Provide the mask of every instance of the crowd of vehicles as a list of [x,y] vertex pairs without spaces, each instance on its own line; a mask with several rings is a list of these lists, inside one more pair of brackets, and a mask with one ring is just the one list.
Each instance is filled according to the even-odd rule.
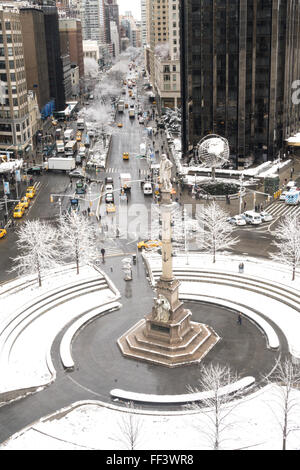
[[27,208],[28,209],[30,205],[30,200],[33,199],[36,194],[36,188],[33,186],[29,186],[26,190],[26,195],[22,197],[18,203],[15,207],[13,211],[13,219],[22,218]]

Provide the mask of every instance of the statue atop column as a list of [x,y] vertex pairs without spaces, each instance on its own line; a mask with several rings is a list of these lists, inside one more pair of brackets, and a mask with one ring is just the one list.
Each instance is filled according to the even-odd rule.
[[162,156],[160,164],[160,177],[161,189],[167,191],[171,191],[172,187],[171,178],[171,170],[173,166],[172,162],[168,159],[166,154],[162,154]]

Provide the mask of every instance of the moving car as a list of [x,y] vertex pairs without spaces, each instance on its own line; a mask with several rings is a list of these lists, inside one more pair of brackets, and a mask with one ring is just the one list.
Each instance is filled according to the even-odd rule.
[[105,187],[105,191],[106,193],[110,193],[113,192],[113,186],[110,182],[110,184],[107,184]]
[[26,171],[27,174],[36,175],[40,175],[42,171],[42,168],[39,166],[35,166],[28,168]]
[[84,173],[83,175],[82,171],[78,170],[74,170],[69,172],[69,177],[72,178],[84,178]]
[[36,192],[36,191],[34,186],[31,186],[26,189],[26,194],[25,194],[27,198],[31,199],[35,196]]
[[107,177],[109,176],[105,177],[105,183],[106,185],[109,184],[113,185],[113,178],[111,177]]
[[0,239],[5,237],[7,233],[6,229],[2,228],[4,229],[0,229]]
[[153,191],[152,188],[152,184],[148,182],[144,183],[143,187],[143,191],[144,195],[152,195]]
[[82,138],[82,132],[81,131],[77,131],[76,136],[76,141],[80,142]]
[[244,217],[240,215],[236,215],[238,216],[234,216],[227,219],[230,224],[238,226],[243,226],[247,224],[247,223]]
[[262,222],[268,222],[273,220],[273,216],[270,214],[264,211],[260,213],[261,219],[262,217]]
[[26,208],[30,207],[29,206],[30,201],[28,197],[25,196],[21,198],[20,203],[22,205]]
[[123,160],[129,160],[129,153],[127,152],[123,152]]
[[122,128],[123,126],[123,124],[122,123],[118,123],[117,126],[118,128]]
[[14,208],[13,215],[14,218],[22,218],[24,214],[25,210],[25,207],[23,205],[19,204],[16,204],[18,205]]
[[75,193],[78,194],[84,194],[86,193],[87,185],[81,181],[76,183],[76,188]]
[[108,203],[106,206],[106,212],[108,213],[112,213],[116,212],[116,208],[114,204],[112,203]]
[[107,193],[105,196],[105,202],[108,203],[113,203],[114,201],[114,197],[113,193]]
[[246,222],[252,225],[258,225],[262,223],[262,219],[259,213],[257,213],[253,211],[248,211],[244,213],[243,216],[245,218]]
[[143,248],[147,249],[154,248],[162,246],[162,242],[161,242],[157,240],[149,240],[145,241],[142,241],[137,244],[138,249],[142,249]]
[[288,191],[283,191],[280,196],[279,199],[281,201],[285,201],[286,197],[286,196],[288,193]]

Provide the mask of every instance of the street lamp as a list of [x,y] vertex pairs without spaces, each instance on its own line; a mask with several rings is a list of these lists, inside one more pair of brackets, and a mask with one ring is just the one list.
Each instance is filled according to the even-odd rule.
[[241,214],[242,210],[242,199],[243,187],[243,183],[244,175],[245,174],[241,173],[240,178],[240,190],[239,207],[239,214]]

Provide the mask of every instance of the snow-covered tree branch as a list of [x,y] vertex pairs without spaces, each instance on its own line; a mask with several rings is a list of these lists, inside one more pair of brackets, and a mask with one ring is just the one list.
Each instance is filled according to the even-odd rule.
[[17,271],[21,275],[36,274],[40,287],[42,284],[42,276],[44,272],[59,265],[58,258],[59,260],[58,242],[57,244],[58,237],[57,230],[49,224],[43,223],[45,222],[35,221],[26,221],[17,232],[18,238],[17,245],[20,255],[13,259],[14,264],[13,271]]
[[135,450],[137,446],[141,439],[142,431],[143,424],[142,419],[135,409],[133,402],[129,402],[126,406],[126,411],[123,415],[119,422],[119,427],[120,435],[118,435],[116,440],[122,441],[128,450]]
[[206,424],[205,429],[202,429],[203,421],[201,421],[201,430],[205,435],[209,443],[214,450],[219,450],[226,437],[226,431],[234,425],[234,421],[233,412],[240,402],[237,398],[243,397],[243,393],[240,389],[229,394],[222,393],[223,387],[229,387],[236,382],[239,378],[237,374],[231,370],[230,366],[223,366],[219,364],[210,364],[207,366],[201,366],[199,373],[200,378],[198,382],[199,386],[195,388],[189,386],[188,389],[190,393],[208,392],[201,402],[196,402],[186,406],[189,410],[198,411],[206,420]]
[[299,417],[300,407],[298,397],[298,390],[300,383],[300,366],[292,363],[290,359],[286,359],[283,363],[280,363],[272,376],[267,379],[268,383],[273,384],[272,391],[273,398],[268,402],[268,406],[270,406],[281,430],[282,440],[282,450],[287,450],[287,441],[289,434],[296,431],[300,431]]
[[280,262],[292,268],[292,279],[294,282],[296,275],[296,270],[300,265],[300,217],[292,214],[288,214],[278,225],[275,230],[275,235],[276,239],[273,243],[276,247],[278,251],[274,254],[272,254],[272,259]]
[[217,251],[227,249],[233,246],[237,243],[238,239],[233,237],[233,233],[234,227],[227,221],[228,217],[228,214],[214,202],[213,202],[206,207],[204,207],[202,213],[196,215],[201,218],[204,229],[203,238],[203,248],[209,251],[212,254],[213,260],[215,264]]
[[73,211],[64,218],[61,219],[59,228],[60,244],[62,251],[63,258],[67,260],[72,260],[75,262],[77,270],[77,274],[79,274],[80,265],[85,265],[99,257],[99,254],[97,249],[95,228],[82,214],[75,211]]

